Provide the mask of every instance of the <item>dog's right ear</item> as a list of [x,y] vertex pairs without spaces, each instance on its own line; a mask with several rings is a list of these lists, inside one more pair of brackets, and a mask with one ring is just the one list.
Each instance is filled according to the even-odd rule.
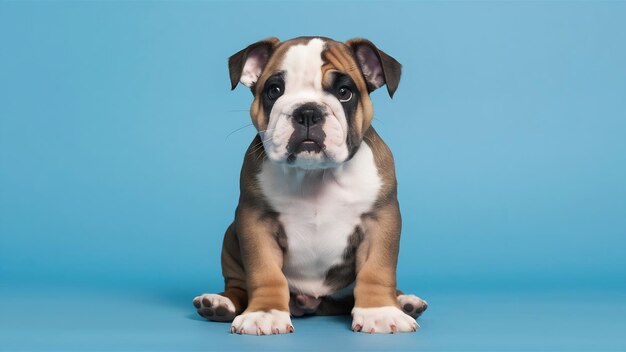
[[231,84],[231,90],[234,90],[239,82],[248,87],[252,87],[256,83],[267,63],[274,49],[279,42],[278,38],[273,37],[252,44],[231,56],[228,61]]

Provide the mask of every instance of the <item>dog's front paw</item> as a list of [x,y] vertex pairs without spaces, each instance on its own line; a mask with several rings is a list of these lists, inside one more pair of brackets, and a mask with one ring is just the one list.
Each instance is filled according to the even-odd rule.
[[424,300],[414,295],[400,295],[396,297],[400,306],[404,312],[414,318],[419,317],[428,307],[428,303]]
[[352,325],[352,330],[356,332],[379,333],[412,332],[416,331],[419,326],[413,317],[408,315],[398,308],[394,306],[384,306],[386,307],[366,308],[361,308],[355,307],[352,311],[353,320]]
[[199,315],[209,320],[222,322],[231,321],[235,318],[235,306],[229,298],[216,294],[204,294],[194,298],[193,303],[196,308]]
[[268,312],[258,311],[243,313],[235,318],[231,326],[231,333],[261,335],[289,333],[294,332],[294,329],[288,312],[276,310],[271,310]]

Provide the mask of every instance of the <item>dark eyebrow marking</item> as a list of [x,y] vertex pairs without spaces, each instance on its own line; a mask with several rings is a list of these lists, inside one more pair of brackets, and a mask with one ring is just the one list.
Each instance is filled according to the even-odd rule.
[[336,89],[342,86],[347,86],[356,92],[357,88],[356,84],[349,74],[339,71],[329,72],[330,78],[330,86],[324,88],[328,90]]
[[285,71],[278,71],[274,73],[266,80],[265,84],[267,84],[268,81],[273,80],[280,79],[284,80],[286,75]]

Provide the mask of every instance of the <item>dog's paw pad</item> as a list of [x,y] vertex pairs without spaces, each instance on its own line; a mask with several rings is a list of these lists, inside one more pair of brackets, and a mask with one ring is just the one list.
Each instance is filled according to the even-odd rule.
[[428,303],[424,300],[414,295],[399,295],[397,298],[398,303],[404,312],[414,318],[419,317],[428,307]]
[[216,321],[232,321],[235,317],[235,306],[229,298],[216,294],[204,294],[193,299],[193,304],[196,308],[199,315],[209,320]]
[[405,313],[397,307],[388,306],[390,307],[364,308],[355,307],[352,311],[353,321],[352,326],[352,330],[356,332],[377,333],[415,332],[419,326],[415,319]]
[[269,312],[259,311],[245,313],[238,316],[233,320],[231,327],[231,333],[259,335],[281,334],[295,332],[288,312],[276,310],[270,310]]

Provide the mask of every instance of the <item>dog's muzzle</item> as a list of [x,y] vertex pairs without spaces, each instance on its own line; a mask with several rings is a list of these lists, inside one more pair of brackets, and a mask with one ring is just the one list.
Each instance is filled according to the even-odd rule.
[[319,153],[325,149],[325,141],[326,135],[323,130],[323,126],[325,118],[325,112],[323,107],[313,103],[306,103],[295,109],[292,114],[294,131],[289,140],[287,146],[287,152],[291,155],[295,155],[304,152]]

